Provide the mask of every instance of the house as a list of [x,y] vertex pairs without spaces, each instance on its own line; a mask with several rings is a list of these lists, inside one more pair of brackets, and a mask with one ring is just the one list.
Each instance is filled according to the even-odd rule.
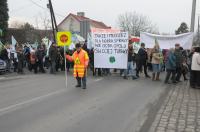
[[70,31],[74,33],[76,33],[84,37],[85,38],[87,38],[87,35],[91,28],[96,28],[107,29],[112,28],[108,26],[102,22],[98,21],[85,17],[85,13],[83,12],[78,12],[77,15],[70,13],[58,26],[59,31]]

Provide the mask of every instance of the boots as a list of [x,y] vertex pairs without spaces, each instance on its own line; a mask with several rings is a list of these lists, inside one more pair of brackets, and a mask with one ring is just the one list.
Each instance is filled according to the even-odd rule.
[[152,81],[156,80],[155,79],[155,73],[153,73],[152,76]]
[[156,81],[160,81],[159,77],[160,73],[157,73],[156,77]]

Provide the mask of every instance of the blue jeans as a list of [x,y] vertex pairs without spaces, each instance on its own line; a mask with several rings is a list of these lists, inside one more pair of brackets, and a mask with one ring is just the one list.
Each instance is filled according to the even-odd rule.
[[81,82],[84,88],[86,87],[86,76],[83,77],[82,78],[80,77],[76,77],[77,81],[77,84],[81,86]]
[[133,64],[133,61],[129,62],[128,63],[127,69],[124,70],[124,76],[131,75],[129,76],[135,77],[136,75],[136,70],[135,72],[136,66],[136,64]]
[[152,64],[153,72],[154,73],[159,73],[161,71],[161,67],[160,64]]

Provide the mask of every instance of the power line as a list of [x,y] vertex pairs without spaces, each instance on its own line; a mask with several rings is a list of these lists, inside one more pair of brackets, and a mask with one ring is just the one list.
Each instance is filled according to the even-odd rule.
[[[47,8],[45,8],[34,1],[32,0],[29,1],[31,2],[40,8],[45,10],[46,12],[47,10]],[[66,16],[60,15],[60,14],[55,12],[56,15],[63,18]]]
[[15,12],[20,11],[28,7],[32,6],[32,4],[28,4],[23,6],[22,6],[18,8],[11,10],[10,13],[11,13]]

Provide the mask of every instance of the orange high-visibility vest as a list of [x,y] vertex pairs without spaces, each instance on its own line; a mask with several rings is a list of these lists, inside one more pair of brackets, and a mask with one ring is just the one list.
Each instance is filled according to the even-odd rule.
[[84,77],[86,72],[86,68],[88,67],[89,59],[88,54],[85,50],[81,49],[82,50],[78,53],[77,51],[74,52],[72,56],[66,55],[66,58],[71,61],[74,61],[74,77]]

